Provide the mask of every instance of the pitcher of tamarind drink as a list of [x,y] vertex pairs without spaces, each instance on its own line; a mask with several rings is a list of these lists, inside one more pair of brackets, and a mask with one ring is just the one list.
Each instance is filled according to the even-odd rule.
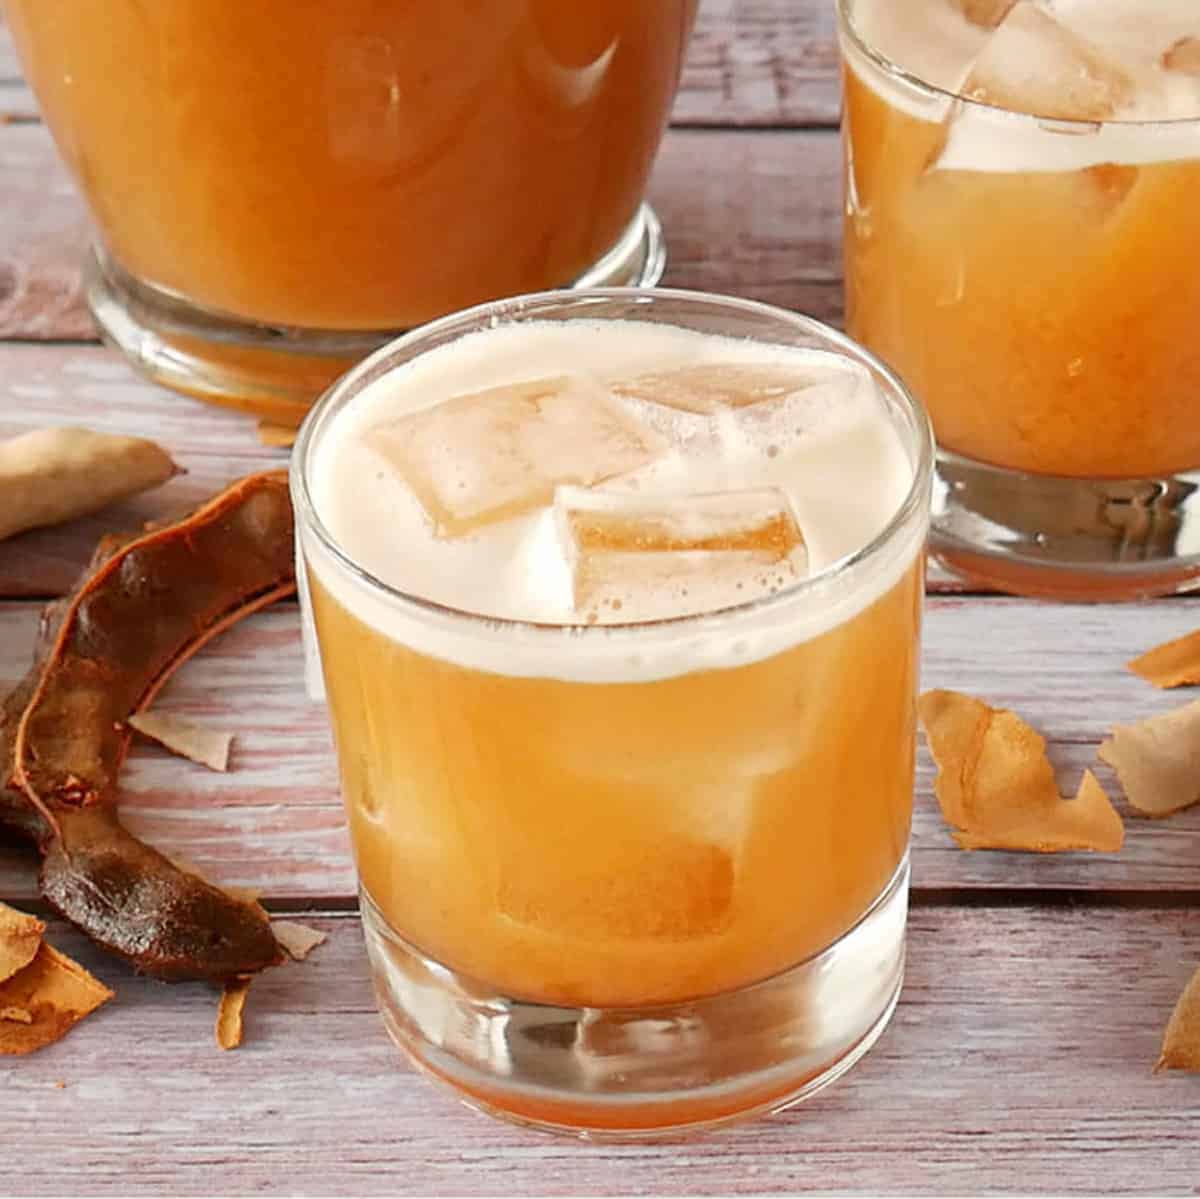
[[664,247],[657,221],[642,197],[673,98],[697,0],[620,0],[586,4],[553,0],[168,0],[0,0],[46,120],[89,205],[96,233],[86,284],[89,303],[102,330],[149,376],[186,392],[256,412],[277,423],[297,425],[312,398],[357,358],[403,329],[484,300],[552,286],[655,282],[664,268]]
[[596,1137],[636,1137],[715,1124],[794,1103],[840,1075],[867,1050],[889,1019],[902,979],[914,754],[914,704],[932,445],[925,417],[886,368],[832,329],[762,305],[693,292],[608,290],[552,293],[489,305],[426,326],[364,362],[328,392],[305,424],[292,461],[292,492],[356,862],[371,971],[388,1030],[417,1064],[475,1105],[524,1122]]

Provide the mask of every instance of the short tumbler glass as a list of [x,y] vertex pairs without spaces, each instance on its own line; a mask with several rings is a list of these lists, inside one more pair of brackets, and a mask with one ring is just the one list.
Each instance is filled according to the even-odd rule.
[[42,113],[90,208],[96,236],[86,291],[101,330],[144,372],[166,385],[296,428],[313,399],[349,366],[405,329],[484,301],[550,287],[652,284],[661,277],[666,252],[657,220],[643,201],[650,171],[674,98],[698,0],[649,0],[620,4],[518,0],[0,0]]
[[[549,293],[483,306],[409,334],[362,363],[324,397],[303,426],[291,469],[302,564],[315,622],[361,889],[361,908],[374,983],[388,1031],[418,1066],[479,1108],[531,1125],[593,1137],[638,1138],[711,1125],[792,1104],[839,1076],[871,1046],[891,1015],[902,979],[915,742],[914,714],[933,447],[926,417],[893,374],[846,337],[811,320],[752,302],[665,289]],[[428,602],[382,583],[349,557],[314,509],[310,484],[318,448],[357,393],[420,355],[501,323],[622,320],[663,323],[701,332],[832,351],[864,367],[913,470],[906,499],[874,541],[820,573],[761,599],[707,615],[644,624],[555,626],[485,618]],[[679,826],[709,810],[715,793],[743,827],[734,901],[722,926],[665,937],[644,914],[712,834]],[[622,682],[618,667],[668,643],[695,663],[672,677]],[[713,668],[712,647],[764,633],[780,631],[782,650],[757,661]],[[491,663],[521,662],[520,674],[468,669],[431,653],[449,637]],[[599,878],[607,903],[630,907],[611,929],[590,926],[587,887]],[[489,879],[536,895],[518,928]],[[399,786],[391,777],[399,761],[417,764]],[[769,746],[770,768],[753,773]]]
[[933,550],[955,571],[1000,589],[1070,599],[1126,598],[1193,589],[1200,581],[1200,120],[1094,121],[1042,118],[982,103],[942,90],[899,66],[866,39],[855,18],[872,0],[838,0],[844,95],[846,325],[849,332],[897,371],[930,412],[939,447],[931,540]]

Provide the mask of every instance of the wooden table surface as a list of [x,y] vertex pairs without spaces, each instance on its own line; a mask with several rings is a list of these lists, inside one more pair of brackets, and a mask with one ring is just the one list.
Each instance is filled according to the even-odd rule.
[[[245,622],[194,659],[163,695],[160,706],[238,731],[232,772],[217,776],[138,744],[123,776],[126,816],[137,832],[223,883],[259,889],[272,912],[301,912],[330,937],[309,961],[270,972],[252,989],[246,1045],[225,1055],[213,1045],[214,992],[201,985],[162,986],[136,977],[59,924],[51,936],[116,989],[117,998],[57,1045],[25,1059],[1,1059],[0,1193],[325,1193],[379,1194],[758,1193],[809,1190],[880,1194],[1026,1191],[1196,1193],[1200,1178],[1200,1077],[1150,1074],[1166,1017],[1200,957],[1200,807],[1155,824],[1127,815],[1127,844],[1119,855],[961,853],[940,821],[922,748],[916,800],[909,975],[893,1024],[849,1078],[802,1108],[702,1139],[644,1147],[597,1147],[528,1133],[468,1112],[415,1076],[386,1039],[368,988],[342,813],[324,713],[304,698],[296,607],[284,604]],[[669,234],[669,283],[760,298],[836,321],[841,313],[836,58],[829,0],[704,0],[683,84],[650,191]],[[85,218],[0,28],[0,435],[67,421],[158,438],[189,471],[161,491],[69,528],[23,536],[0,545],[0,683],[24,672],[40,602],[66,588],[100,531],[176,509],[239,473],[285,462],[286,453],[261,447],[249,422],[148,385],[98,342],[80,299],[78,263]],[[1044,732],[1068,794],[1110,726],[1179,705],[1121,669],[1128,656],[1197,623],[1194,600],[1075,608],[962,592],[935,573],[928,608],[924,685],[963,688],[1021,712]],[[37,909],[33,860],[0,847],[0,898]]]

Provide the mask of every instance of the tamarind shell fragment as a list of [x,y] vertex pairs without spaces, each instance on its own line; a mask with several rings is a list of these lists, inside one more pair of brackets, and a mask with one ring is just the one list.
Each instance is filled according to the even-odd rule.
[[138,840],[121,825],[114,809],[105,804],[75,810],[61,822],[61,834],[46,846],[40,877],[40,890],[47,902],[104,948],[160,979],[175,981],[200,977],[219,980],[257,971],[282,960],[267,917],[257,905],[235,898],[195,875],[180,870],[163,855]]
[[294,591],[293,521],[285,471],[274,471],[242,478],[190,515],[131,539],[106,539],[73,594],[52,606],[39,637],[34,666],[0,707],[0,824],[35,844],[43,856],[41,890],[48,903],[100,945],[147,973],[168,980],[199,978],[218,980],[256,972],[283,959],[264,911],[182,870],[121,826],[116,809],[117,776],[130,742],[127,718],[148,705],[170,674],[210,639],[238,619]]

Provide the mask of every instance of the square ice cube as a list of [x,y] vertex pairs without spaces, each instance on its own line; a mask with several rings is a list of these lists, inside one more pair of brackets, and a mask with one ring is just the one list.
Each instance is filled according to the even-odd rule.
[[558,484],[590,485],[637,470],[666,449],[663,439],[638,421],[593,380],[580,374],[530,380],[457,396],[367,432],[368,443],[404,477],[442,537],[461,537],[485,526],[549,504]]
[[1086,39],[1062,25],[1054,17],[1030,0],[1018,0],[994,31],[972,67],[963,86],[963,95],[993,106],[1052,119],[1099,121],[1110,119],[1134,99],[1135,84],[1125,69]]
[[593,622],[646,621],[713,611],[761,596],[802,576],[808,566],[804,540],[785,493],[777,487],[689,495],[651,496],[610,493],[567,487],[559,489],[555,502],[559,531],[572,579],[574,605],[578,613]]
[[582,940],[679,940],[718,934],[730,923],[735,885],[735,866],[729,852],[722,847],[681,837],[662,839],[642,848],[631,842],[608,862],[591,862],[588,870],[568,856],[540,855],[538,869],[511,872],[500,879],[496,906],[509,920],[554,934]]
[[607,381],[610,390],[620,396],[699,415],[713,415],[729,409],[739,409],[767,401],[780,400],[813,384],[817,373],[790,365],[747,363],[704,363],[645,373],[633,377]]

